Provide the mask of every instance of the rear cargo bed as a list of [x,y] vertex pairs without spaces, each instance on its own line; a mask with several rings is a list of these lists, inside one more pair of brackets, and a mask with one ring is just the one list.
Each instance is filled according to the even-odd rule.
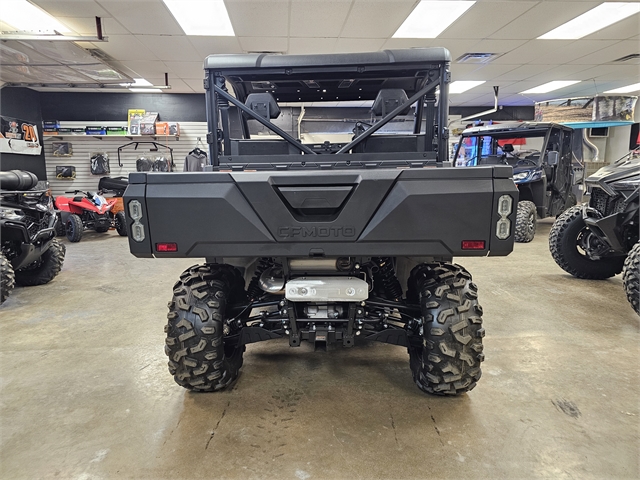
[[[514,224],[518,192],[512,180],[510,167],[496,166],[470,169],[438,168],[263,172],[136,173],[130,175],[130,184],[125,195],[125,205],[137,199],[142,207],[142,218],[137,221],[144,229],[142,242],[129,238],[132,254],[141,257],[176,257],[355,256],[458,256],[507,255],[512,251],[513,239],[499,240],[496,236],[498,198],[506,194],[513,198],[513,208],[507,218]],[[462,241],[485,241],[485,248],[474,250],[462,249]],[[156,251],[159,243],[176,244],[177,251],[168,253]],[[133,223],[127,208],[129,226]]]

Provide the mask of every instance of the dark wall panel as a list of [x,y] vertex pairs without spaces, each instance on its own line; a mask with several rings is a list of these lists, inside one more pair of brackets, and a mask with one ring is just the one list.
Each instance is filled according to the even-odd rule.
[[[12,117],[31,122],[37,126],[39,138],[43,140],[41,107],[40,106],[40,93],[27,88],[10,87],[0,88],[0,113],[5,116]],[[39,155],[23,155],[4,153],[0,153],[0,170],[5,171],[16,169],[29,171],[37,175],[40,180],[46,180],[45,156],[43,148],[43,153]]]
[[46,120],[75,121],[126,121],[128,109],[143,109],[147,111],[158,112],[161,120],[183,122],[206,122],[205,99],[204,94],[175,94],[167,93],[151,94],[129,93],[97,93],[43,92],[41,98],[42,117]]

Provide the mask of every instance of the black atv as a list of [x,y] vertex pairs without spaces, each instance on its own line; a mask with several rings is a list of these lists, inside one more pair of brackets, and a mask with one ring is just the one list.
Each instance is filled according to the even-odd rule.
[[57,219],[53,206],[53,202],[46,182],[38,182],[36,175],[25,171],[14,170],[7,172],[0,172],[0,218],[1,242],[0,265],[1,282],[0,289],[0,304],[5,301],[16,284],[24,286],[41,285],[50,282],[61,270],[65,255],[65,248],[56,238],[55,228]]
[[639,267],[640,259],[639,230],[640,154],[640,149],[636,149],[613,164],[602,168],[586,179],[586,186],[591,189],[590,200],[588,204],[574,206],[562,214],[556,221],[551,230],[549,240],[551,254],[558,265],[573,276],[586,279],[605,279],[616,275],[624,270],[623,279],[628,298],[635,311],[640,315]]

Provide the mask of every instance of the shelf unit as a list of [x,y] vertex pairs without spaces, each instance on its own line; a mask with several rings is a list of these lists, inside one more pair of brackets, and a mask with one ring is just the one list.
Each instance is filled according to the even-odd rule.
[[123,138],[122,139],[136,140],[153,139],[154,141],[160,139],[174,139],[177,141],[181,140],[179,135],[85,135],[63,134],[60,135],[45,135],[42,137],[46,140],[47,139],[51,139],[62,140],[66,138],[69,139],[74,139],[93,138],[99,140],[106,138],[113,139]]

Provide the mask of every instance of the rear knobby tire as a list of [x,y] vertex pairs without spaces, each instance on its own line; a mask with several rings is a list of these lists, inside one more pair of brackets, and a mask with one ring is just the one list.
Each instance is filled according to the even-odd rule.
[[83,236],[84,226],[82,220],[79,215],[74,214],[70,214],[65,225],[67,239],[71,242],[79,242]]
[[9,296],[15,285],[15,274],[11,264],[5,256],[4,254],[0,253],[0,304],[4,303]]
[[121,236],[127,236],[128,233],[127,228],[126,217],[124,211],[119,211],[115,216],[115,226],[117,233]]
[[623,285],[629,302],[636,313],[640,316],[640,241],[630,251],[624,263],[623,276]]
[[62,221],[61,217],[58,213],[55,226],[56,235],[59,237],[65,236],[66,234],[66,229],[65,225]]
[[244,346],[225,342],[224,330],[228,300],[244,296],[244,285],[239,272],[232,267],[224,265],[207,265],[195,265],[185,271],[175,285],[173,298],[169,305],[168,323],[164,330],[167,334],[165,352],[169,358],[169,370],[178,384],[187,389],[206,392],[221,390],[229,386],[238,377],[243,359]]
[[412,274],[416,280],[422,312],[422,345],[410,346],[410,361],[413,378],[417,386],[425,392],[437,395],[460,395],[473,389],[481,376],[481,363],[484,359],[482,339],[486,333],[482,326],[482,309],[477,300],[477,287],[471,280],[471,275],[461,266],[448,263],[420,264]]
[[587,279],[606,279],[619,274],[622,270],[625,257],[621,256],[604,257],[598,260],[593,260],[579,248],[580,238],[586,235],[594,235],[587,228],[582,215],[582,207],[578,205],[567,210],[558,217],[551,228],[549,236],[549,246],[552,257],[559,266],[568,273],[578,278]]
[[51,240],[49,248],[44,252],[39,260],[28,266],[15,272],[16,284],[23,286],[33,286],[46,284],[53,280],[61,271],[65,256],[66,250],[64,245],[55,238]]
[[514,240],[519,243],[527,243],[532,241],[535,235],[536,229],[536,205],[532,202],[527,200],[518,202]]

